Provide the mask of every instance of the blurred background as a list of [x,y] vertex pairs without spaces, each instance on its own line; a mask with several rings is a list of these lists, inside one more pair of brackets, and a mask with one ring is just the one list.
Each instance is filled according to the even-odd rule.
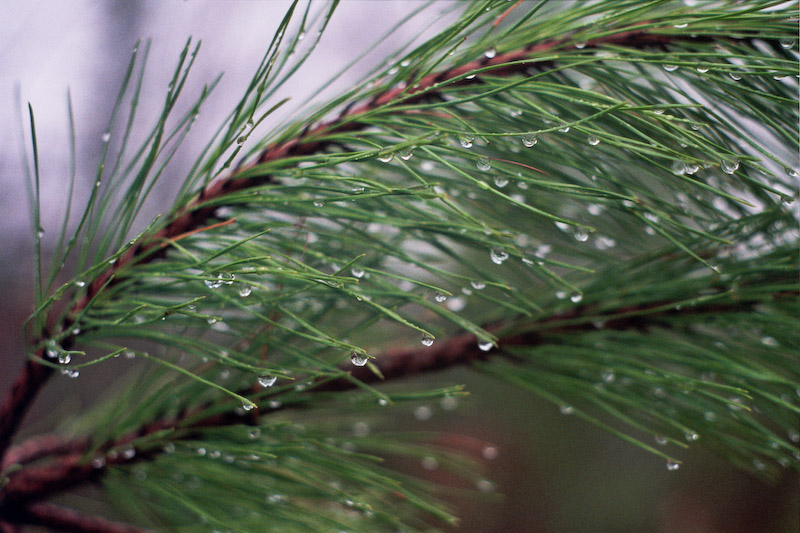
[[[69,176],[70,149],[67,116],[67,88],[71,93],[76,125],[77,177],[76,206],[82,206],[92,185],[103,134],[134,45],[140,39],[152,39],[139,114],[141,126],[151,123],[161,103],[179,54],[189,35],[203,42],[185,94],[189,100],[220,73],[225,73],[140,221],[140,226],[164,210],[181,181],[180,169],[190,164],[233,106],[260,61],[289,1],[170,1],[0,0],[0,254],[0,279],[5,280],[0,311],[0,392],[5,393],[24,362],[22,322],[32,309],[32,255],[30,223],[21,154],[24,136],[19,118],[30,101],[35,112],[40,158],[45,249],[53,246],[59,232]],[[677,452],[684,462],[679,471],[667,472],[664,461],[608,435],[579,420],[561,415],[555,406],[461,368],[427,378],[429,384],[465,384],[472,394],[455,405],[429,404],[432,415],[427,421],[398,409],[398,426],[469,436],[461,446],[479,461],[495,489],[484,499],[454,500],[465,532],[624,532],[628,531],[709,532],[800,531],[800,483],[792,473],[769,485],[734,469],[695,446],[686,453]],[[301,102],[419,4],[413,1],[345,1],[338,9],[316,52],[279,94]],[[49,429],[58,417],[91,402],[100,392],[112,387],[125,365],[102,366],[74,381],[58,376],[46,387],[28,418],[25,434]],[[350,86],[424,28],[410,28],[387,39],[354,68],[318,95],[322,99]],[[101,505],[91,491],[76,498],[75,505]],[[431,32],[447,23],[447,16],[431,20]],[[413,473],[435,480],[437,475],[419,467]],[[291,105],[272,120],[290,120]],[[485,442],[496,448],[497,454],[486,453]]]

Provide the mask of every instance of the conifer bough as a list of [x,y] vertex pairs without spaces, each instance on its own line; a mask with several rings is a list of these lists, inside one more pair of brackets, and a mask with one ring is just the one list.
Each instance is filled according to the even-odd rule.
[[[126,104],[131,108],[114,164],[103,154],[94,190],[74,237],[60,236],[50,273],[42,275],[36,135],[31,108],[33,222],[36,250],[36,310],[27,323],[30,357],[0,408],[0,528],[8,531],[24,523],[71,530],[132,531],[137,528],[43,502],[89,481],[102,481],[112,501],[134,498],[123,514],[142,527],[192,527],[198,518],[208,526],[263,531],[262,513],[277,530],[426,528],[456,519],[427,497],[435,489],[369,463],[368,458],[438,453],[440,463],[472,480],[477,467],[409,436],[357,429],[357,444],[341,442],[353,417],[380,421],[391,404],[462,394],[459,388],[390,395],[369,385],[467,363],[501,381],[518,385],[666,460],[670,470],[681,464],[673,449],[701,443],[742,467],[767,477],[798,468],[797,220],[786,203],[797,197],[797,18],[780,3],[707,4],[604,2],[486,2],[461,5],[457,21],[418,47],[409,46],[363,83],[291,124],[275,127],[240,156],[256,129],[284,104],[279,88],[316,47],[338,3],[316,13],[292,4],[244,96],[187,176],[172,210],[131,241],[130,230],[140,208],[214,86],[206,87],[187,115],[167,123],[198,49],[183,51],[158,122],[141,148],[127,150],[144,64],[134,52],[108,131],[108,141]],[[10,446],[29,405],[56,370],[68,376],[124,354],[153,362],[135,386],[72,422],[66,433],[85,437],[39,436]],[[229,501],[215,486],[240,495],[246,513],[234,518],[222,510]],[[53,283],[69,256],[77,257],[77,277],[57,288]],[[423,339],[422,347],[402,341],[410,330]],[[243,496],[251,486],[265,487],[268,495]],[[647,433],[671,447],[648,444]],[[71,294],[64,308],[53,304]]]

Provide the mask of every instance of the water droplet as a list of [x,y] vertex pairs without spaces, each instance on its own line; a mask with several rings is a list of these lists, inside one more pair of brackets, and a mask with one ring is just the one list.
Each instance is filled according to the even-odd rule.
[[587,42],[582,41],[580,42],[575,43],[575,48],[581,50],[579,49],[583,49],[587,46]]
[[270,400],[268,403],[269,408],[272,409],[279,409],[282,405],[281,401],[277,400]]
[[316,207],[323,207],[324,205],[325,204],[321,201],[314,201],[313,204]]
[[91,461],[91,466],[95,469],[99,469],[103,468],[106,464],[106,461],[104,457],[97,457]]
[[103,133],[101,138],[103,143],[105,143],[109,142],[111,137],[111,133],[108,131],[107,131]]
[[589,135],[587,139],[588,143],[593,146],[597,146],[600,142],[599,138],[594,135]]
[[485,352],[490,351],[493,347],[493,343],[490,341],[478,341],[478,346],[480,350]]
[[497,458],[498,454],[498,448],[492,445],[488,445],[482,449],[482,454],[483,458],[489,460],[493,460]]
[[522,142],[525,147],[532,147],[538,143],[538,138],[531,134],[527,134],[529,135],[524,135],[522,138]]
[[251,411],[255,406],[256,405],[251,402],[243,402],[242,405],[242,409],[245,411]]
[[462,147],[467,148],[471,148],[473,145],[474,135],[468,134],[463,134],[459,136],[459,141]]
[[697,72],[702,73],[700,74],[707,73],[709,69],[709,68],[708,64],[704,63],[699,63],[696,68]]
[[241,284],[239,287],[239,295],[242,297],[247,297],[251,294],[252,290],[251,286],[247,284]]
[[509,181],[506,177],[502,176],[498,176],[493,179],[495,185],[499,188],[503,188],[507,185]]
[[222,285],[222,281],[218,279],[210,280],[206,279],[208,280],[204,280],[205,285],[209,288],[214,289],[218,288]]
[[379,154],[377,157],[378,160],[382,162],[387,163],[392,161],[394,157],[394,153],[386,153],[384,154]]
[[55,340],[51,339],[46,342],[46,348],[45,352],[47,356],[52,359],[56,357],[63,349],[60,345],[57,344]]
[[688,441],[696,441],[699,439],[699,435],[695,432],[693,431],[689,431],[684,434],[685,439]]
[[398,154],[401,159],[405,161],[409,160],[413,155],[413,151],[411,147],[407,147],[400,150],[399,150]]
[[486,157],[480,157],[477,161],[476,165],[479,170],[483,171],[487,171],[491,168],[491,164],[490,160]]
[[436,470],[438,466],[438,462],[435,458],[430,456],[427,456],[422,459],[421,464],[423,469],[430,471]]
[[559,412],[563,415],[569,415],[573,413],[575,409],[571,406],[567,405],[560,405],[559,408]]
[[508,259],[509,255],[507,252],[501,249],[492,249],[490,252],[490,257],[493,263],[500,265],[501,264]]
[[617,243],[614,239],[609,237],[603,236],[599,236],[595,241],[595,247],[599,250],[604,250],[615,247]]
[[271,494],[273,495],[268,495],[266,501],[271,504],[278,504],[286,502],[288,498],[286,496],[279,494]]
[[121,454],[122,458],[128,460],[129,460],[133,458],[136,454],[136,452],[135,448],[131,447],[124,449]]
[[785,38],[783,38],[779,40],[780,46],[785,49],[788,49],[793,47],[795,43],[795,39]]
[[603,210],[603,208],[601,205],[592,203],[592,204],[587,205],[587,211],[590,215],[597,216],[601,214]]
[[253,119],[251,118],[249,119],[248,119],[246,123],[247,127],[253,127],[254,125],[255,124]]
[[733,174],[739,167],[739,163],[737,159],[727,160],[723,159],[721,162],[721,168],[725,174]]
[[257,376],[257,381],[262,387],[267,388],[272,386],[277,382],[277,377],[266,374],[262,374]]
[[86,285],[85,281],[79,281],[81,280],[77,281],[76,280],[75,285],[78,287],[84,287]]
[[351,270],[351,274],[356,278],[360,279],[365,275],[365,271],[362,269],[358,267],[352,267]]
[[578,303],[582,301],[583,297],[583,295],[577,292],[573,292],[570,296],[570,300],[574,303]]
[[363,421],[358,421],[353,426],[353,433],[355,436],[362,437],[368,436],[370,432],[370,428],[367,423]]
[[384,406],[388,405],[388,401],[385,399],[384,398],[380,398],[379,400],[378,398],[378,403],[380,406]]
[[497,53],[496,48],[492,47],[483,52],[485,57],[490,59],[495,57]]
[[353,351],[350,358],[351,362],[354,366],[361,367],[365,366],[369,359],[366,354],[361,353]]
[[715,412],[711,411],[706,411],[704,414],[704,419],[709,422],[713,422],[717,420],[717,415]]
[[69,364],[71,361],[71,357],[70,353],[60,352],[57,357],[58,362],[61,364]]
[[730,71],[728,74],[731,79],[735,81],[738,81],[742,79],[743,75],[743,71],[739,69],[733,71]]
[[483,479],[478,481],[476,485],[479,491],[484,493],[488,493],[493,492],[495,488],[494,483],[487,479]]
[[439,303],[443,303],[447,300],[447,296],[443,293],[441,292],[437,292],[434,296],[434,300]]
[[245,142],[246,138],[246,136],[241,136],[236,139],[236,143],[237,145],[241,145]]
[[679,68],[678,65],[670,64],[664,64],[663,67],[664,70],[668,72],[672,72],[678,69]]
[[134,359],[136,356],[135,352],[128,350],[127,350],[123,352],[125,358],[128,359]]
[[564,125],[558,129],[558,132],[563,133],[568,133],[570,130],[570,126],[566,125]]
[[421,341],[422,344],[427,347],[431,346],[434,342],[434,338],[430,335],[426,334],[423,334]]
[[582,228],[576,228],[573,235],[576,240],[580,242],[585,242],[587,241],[589,237],[589,232]]
[[414,417],[418,420],[422,421],[426,421],[432,418],[433,413],[430,407],[424,405],[416,408],[414,412]]
[[671,168],[672,172],[677,175],[683,175],[686,171],[686,166],[684,162],[680,160],[676,160],[672,163]]
[[483,281],[474,280],[470,282],[470,285],[476,290],[480,290],[484,289],[486,285]]
[[790,167],[786,167],[784,170],[789,177],[796,178],[800,177],[800,173],[797,172],[797,171]]
[[61,371],[62,374],[70,378],[77,378],[79,375],[79,371],[77,370],[72,369],[68,368],[62,368]]
[[665,446],[668,442],[668,438],[664,436],[657,435],[656,437],[655,435],[655,442],[660,446]]
[[692,163],[686,163],[685,166],[685,173],[689,175],[692,175],[699,171],[700,168],[699,165]]
[[771,347],[775,347],[779,346],[779,344],[778,340],[771,336],[763,336],[761,339],[761,343],[767,346]]
[[680,23],[674,25],[674,28],[681,29],[688,27],[688,23]]
[[452,396],[446,396],[441,399],[440,404],[441,408],[447,411],[451,411],[457,409],[458,405],[458,399]]
[[680,464],[672,461],[668,459],[666,467],[668,471],[676,471],[680,468]]

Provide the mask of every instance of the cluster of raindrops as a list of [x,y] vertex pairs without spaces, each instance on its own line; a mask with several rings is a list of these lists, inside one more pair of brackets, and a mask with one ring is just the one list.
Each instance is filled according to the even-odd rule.
[[430,407],[426,405],[418,406],[414,411],[414,416],[416,420],[422,421],[426,421],[431,419],[433,415],[433,411]]

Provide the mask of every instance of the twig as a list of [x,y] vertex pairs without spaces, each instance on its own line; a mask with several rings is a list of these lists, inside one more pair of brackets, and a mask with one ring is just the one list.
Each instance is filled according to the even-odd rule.
[[10,448],[6,454],[0,467],[0,472],[14,464],[18,464],[22,465],[33,462],[39,459],[66,453],[75,453],[84,449],[89,442],[85,439],[81,439],[65,440],[62,436],[53,434],[46,434],[33,437],[16,446]]
[[[539,321],[540,330],[501,337],[496,348],[489,351],[481,351],[477,345],[477,338],[471,334],[458,335],[429,347],[419,347],[391,350],[377,356],[374,361],[386,381],[397,379],[405,376],[447,369],[503,353],[504,348],[517,345],[535,346],[547,343],[549,335],[573,331],[592,330],[597,327],[591,323],[565,325],[561,323],[586,316],[596,316],[596,309],[590,305],[575,308]],[[80,454],[88,449],[88,440],[76,440],[71,444],[64,443],[63,449],[75,451],[44,466],[26,468],[12,474],[3,492],[6,504],[25,506],[62,491],[100,478],[109,467],[118,464],[150,460],[157,452],[136,453],[133,457],[123,458],[118,454],[104,454],[101,467],[93,466]],[[166,429],[175,429],[170,434],[173,440],[193,438],[204,428],[246,423],[248,414],[243,417],[232,410],[198,418],[189,424],[183,423],[195,418],[211,405],[203,404],[182,413],[175,418],[158,420],[100,447],[101,452],[129,444],[138,439]],[[645,313],[651,309],[662,309],[656,313],[631,316],[607,320],[603,328],[616,330],[646,329],[659,323],[665,318],[677,312],[663,302],[635,308],[630,307],[605,313],[607,316],[637,312]],[[734,304],[716,304],[699,305],[685,310],[681,314],[710,314],[733,313],[751,309],[758,301],[741,301]],[[320,383],[313,387],[313,392],[328,392],[350,390],[356,387],[354,380],[341,378]],[[350,371],[352,376],[363,382],[374,383],[383,380],[367,367],[358,367]],[[786,298],[798,298],[797,290],[781,294]],[[254,393],[258,388],[251,388],[239,392],[244,395]],[[501,331],[502,325],[486,328],[492,331]],[[0,500],[0,518],[2,516],[3,500]],[[18,447],[27,447],[25,442]]]

